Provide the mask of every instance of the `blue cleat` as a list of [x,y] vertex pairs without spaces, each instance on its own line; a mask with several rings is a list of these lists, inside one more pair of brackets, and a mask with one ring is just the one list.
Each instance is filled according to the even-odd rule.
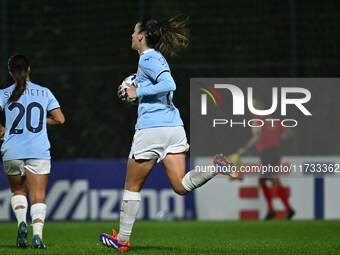
[[129,251],[129,248],[130,244],[129,239],[127,242],[123,243],[118,240],[118,236],[115,230],[113,228],[113,234],[110,236],[104,233],[99,235],[101,236],[99,238],[103,245],[104,245],[108,247],[112,247],[121,251]]
[[220,172],[220,173],[224,175],[228,175],[232,178],[236,178],[239,176],[237,170],[237,166],[228,160],[227,157],[222,154],[216,154],[213,160],[214,165],[216,170]]
[[47,248],[45,244],[42,239],[41,239],[39,235],[34,235],[33,240],[33,248],[40,249],[45,249]]
[[25,222],[22,222],[19,224],[17,237],[16,244],[17,246],[21,248],[27,248],[28,246],[28,233],[27,226]]

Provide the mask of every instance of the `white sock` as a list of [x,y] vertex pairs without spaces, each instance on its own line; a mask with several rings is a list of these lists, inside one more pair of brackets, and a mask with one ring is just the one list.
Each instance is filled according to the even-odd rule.
[[[46,212],[46,208],[47,208],[46,204],[42,203],[36,203],[31,206],[31,215],[33,226],[33,235],[39,235],[42,240],[42,238],[43,230]],[[43,222],[33,223],[36,219],[39,219]]]
[[40,222],[36,223],[31,224],[33,225],[33,236],[36,235],[40,235],[38,236],[42,239],[43,230],[44,224]]
[[119,241],[124,243],[128,241],[130,237],[137,213],[139,208],[141,197],[141,196],[140,192],[131,192],[127,190],[124,190],[123,199],[121,207],[120,218],[120,228],[118,236]]
[[[26,221],[27,207],[27,200],[26,196],[20,195],[16,195],[11,197],[11,203],[12,209],[16,217],[18,223],[18,227],[21,222],[25,222],[27,225]],[[19,206],[23,206],[26,208],[15,209],[15,208]]]
[[213,167],[212,168],[208,168],[201,171],[196,170],[192,170],[190,171],[183,177],[182,182],[183,187],[189,192],[201,186],[220,173]]

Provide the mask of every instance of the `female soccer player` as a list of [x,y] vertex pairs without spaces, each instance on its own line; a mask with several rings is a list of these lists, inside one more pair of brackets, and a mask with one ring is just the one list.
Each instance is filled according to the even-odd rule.
[[1,148],[4,168],[12,193],[11,204],[18,223],[18,233],[16,243],[19,248],[26,248],[28,245],[28,233],[26,220],[27,206],[27,201],[26,196],[29,187],[31,207],[30,213],[33,225],[33,248],[38,248],[45,249],[46,247],[42,239],[43,229],[46,211],[45,196],[46,188],[50,171],[50,145],[47,134],[46,124],[52,125],[63,124],[65,119],[58,102],[52,93],[49,89],[38,85],[31,82],[29,77],[30,71],[30,66],[26,57],[19,54],[15,54],[9,58],[8,63],[9,72],[16,83],[0,91],[0,109],[5,111],[6,123],[5,128],[0,124],[0,135],[4,142]]
[[[189,147],[179,112],[172,102],[173,95],[176,85],[173,79],[167,62],[162,53],[172,56],[188,45],[188,33],[185,27],[186,21],[178,22],[174,19],[163,21],[144,19],[136,24],[132,38],[132,49],[136,50],[140,56],[136,80],[139,88],[132,86],[126,91],[130,99],[138,98],[139,103],[136,130],[132,144],[127,167],[127,174],[120,217],[120,229],[118,235],[113,229],[113,235],[101,234],[100,239],[104,245],[112,247],[122,251],[129,251],[129,240],[141,198],[140,192],[147,177],[151,171],[156,161],[161,161],[168,178],[175,192],[180,195],[184,195],[205,183],[219,173],[215,171],[207,172],[197,172],[193,170],[186,174],[185,167],[185,153]],[[122,97],[122,92],[120,87],[117,94]]]

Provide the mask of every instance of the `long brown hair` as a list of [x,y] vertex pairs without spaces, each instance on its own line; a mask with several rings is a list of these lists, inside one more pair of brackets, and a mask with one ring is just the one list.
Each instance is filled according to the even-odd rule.
[[188,46],[189,40],[189,34],[188,30],[186,26],[188,19],[187,17],[183,20],[179,20],[179,16],[166,20],[158,21],[150,19],[144,19],[139,22],[139,33],[144,32],[147,46],[151,48],[154,48],[159,51],[163,54],[172,56],[176,55],[180,50],[184,49]]
[[21,95],[22,95],[26,88],[26,81],[28,74],[29,63],[27,59],[24,55],[19,54],[15,54],[10,57],[8,61],[8,68],[11,73],[16,84],[15,88],[12,93],[9,99],[10,102],[14,102],[20,99]]

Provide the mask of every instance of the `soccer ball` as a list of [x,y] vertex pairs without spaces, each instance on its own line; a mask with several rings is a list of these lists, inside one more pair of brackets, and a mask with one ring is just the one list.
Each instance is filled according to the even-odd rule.
[[126,100],[127,101],[130,103],[134,104],[138,104],[138,98],[132,99],[130,99],[127,95],[126,91],[129,87],[126,85],[127,83],[133,86],[137,87],[136,81],[136,77],[137,75],[135,72],[124,79],[121,85],[122,90],[122,94]]

